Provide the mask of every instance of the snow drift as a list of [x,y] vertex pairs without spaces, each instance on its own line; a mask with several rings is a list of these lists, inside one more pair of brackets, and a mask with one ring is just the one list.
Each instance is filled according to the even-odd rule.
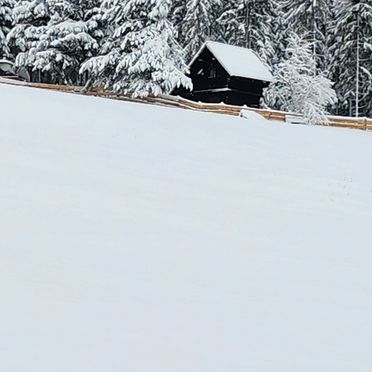
[[264,123],[235,118],[0,85],[0,291],[1,295],[0,340],[1,370],[16,372],[123,372],[143,372],[352,371],[369,371],[372,365],[372,134],[358,131]]

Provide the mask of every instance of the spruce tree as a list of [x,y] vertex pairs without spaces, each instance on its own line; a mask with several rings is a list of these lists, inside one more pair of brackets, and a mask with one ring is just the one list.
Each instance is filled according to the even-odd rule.
[[273,66],[279,58],[281,51],[281,37],[282,33],[281,28],[281,8],[278,0],[227,0],[224,4],[223,10],[218,20],[223,28],[223,39],[229,44],[247,47],[256,51],[268,66]]
[[186,9],[184,19],[182,22],[181,35],[186,51],[187,59],[190,60],[206,40],[210,39],[215,39],[216,37],[215,26],[216,28],[215,20],[218,13],[218,9],[220,5],[220,0],[186,0],[185,5]]
[[13,0],[0,0],[0,59],[5,58],[10,58],[10,51],[6,37],[10,30],[13,20],[12,9],[14,5]]
[[[10,34],[10,40],[19,48],[16,59],[16,67],[20,69],[25,68],[29,73],[32,80],[52,83],[73,84],[79,84],[79,69],[81,64],[87,57],[91,57],[97,47],[97,42],[90,34],[96,26],[95,22],[91,23],[83,21],[81,17],[85,14],[85,9],[81,9],[81,4],[66,0],[40,2],[37,7],[33,8],[33,2],[25,2],[27,7],[15,8],[15,14],[20,14],[16,18],[24,22],[17,25]],[[21,35],[23,44],[18,45]]]
[[251,33],[248,39],[249,46],[259,54],[261,58],[268,66],[273,67],[278,61],[282,52],[282,46],[283,38],[281,26],[282,16],[280,4],[278,0],[252,0],[252,10],[250,31]]
[[183,37],[182,30],[183,25],[186,13],[186,4],[185,0],[173,0],[171,6],[170,12],[169,14],[170,20],[174,26],[175,29],[177,34],[177,40],[180,44],[181,46],[185,46],[185,41]]
[[336,2],[335,11],[334,43],[331,49],[332,55],[332,68],[333,78],[336,82],[335,86],[339,99],[339,104],[336,113],[344,115],[372,116],[372,6],[369,0],[340,0]]
[[187,69],[184,59],[183,51],[175,40],[176,31],[168,18],[171,0],[129,0],[124,3],[119,0],[114,0],[109,4],[105,3],[106,12],[103,17],[113,29],[110,45],[106,47],[107,53],[91,59],[84,63],[80,71],[88,74],[93,85],[112,89],[117,92],[128,92],[136,96],[157,95],[163,93],[169,93],[174,87],[182,85],[191,88],[191,80],[184,75]]
[[231,45],[244,46],[246,42],[246,30],[244,22],[244,0],[225,0],[223,4],[221,13],[217,21],[221,26],[221,36],[225,42]]
[[39,39],[39,35],[43,32],[43,29],[47,24],[50,19],[50,12],[47,0],[22,0],[15,5],[12,12],[14,25],[7,37],[9,47],[12,55],[15,57],[21,52],[25,52],[32,48]]
[[300,35],[305,35],[311,41],[313,50],[314,57],[317,63],[317,67],[324,69],[328,65],[329,59],[328,51],[329,47],[329,35],[331,31],[331,11],[333,7],[334,0],[284,0],[282,5],[284,12],[284,24],[285,28],[294,32]]

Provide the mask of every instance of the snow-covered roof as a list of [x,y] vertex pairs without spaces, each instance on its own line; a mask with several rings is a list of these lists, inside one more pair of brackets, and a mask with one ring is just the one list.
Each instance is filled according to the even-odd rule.
[[222,66],[231,76],[247,78],[269,82],[273,81],[273,77],[269,70],[265,65],[253,51],[247,48],[239,47],[221,43],[212,41],[206,41],[191,62],[190,65],[196,60],[204,49],[208,48]]
[[11,61],[3,59],[0,59],[0,70],[5,73],[8,72],[14,72],[13,69],[14,65]]
[[0,63],[3,64],[13,65],[12,66],[14,65],[13,62],[10,61],[5,59],[0,59]]

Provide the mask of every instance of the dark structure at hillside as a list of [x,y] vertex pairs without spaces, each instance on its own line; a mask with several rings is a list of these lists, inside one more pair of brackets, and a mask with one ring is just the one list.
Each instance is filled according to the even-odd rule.
[[189,65],[190,71],[189,75],[193,83],[193,90],[189,91],[183,88],[177,88],[171,94],[178,95],[191,100],[209,103],[223,103],[240,106],[245,105],[252,107],[259,107],[259,103],[263,93],[263,89],[267,87],[273,79],[271,73],[254,52],[249,49],[208,41],[202,47],[193,59]]

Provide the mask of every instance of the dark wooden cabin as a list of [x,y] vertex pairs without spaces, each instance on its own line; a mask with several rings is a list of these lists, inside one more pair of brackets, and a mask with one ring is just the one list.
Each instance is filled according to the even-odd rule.
[[189,75],[193,83],[193,90],[191,91],[181,88],[177,88],[171,93],[191,100],[210,103],[218,103],[222,102],[228,104],[241,106],[246,105],[250,107],[259,107],[259,103],[263,93],[263,89],[267,87],[273,79],[272,75],[268,69],[253,51],[249,49],[215,42],[208,41],[202,47],[190,63],[189,68]]

